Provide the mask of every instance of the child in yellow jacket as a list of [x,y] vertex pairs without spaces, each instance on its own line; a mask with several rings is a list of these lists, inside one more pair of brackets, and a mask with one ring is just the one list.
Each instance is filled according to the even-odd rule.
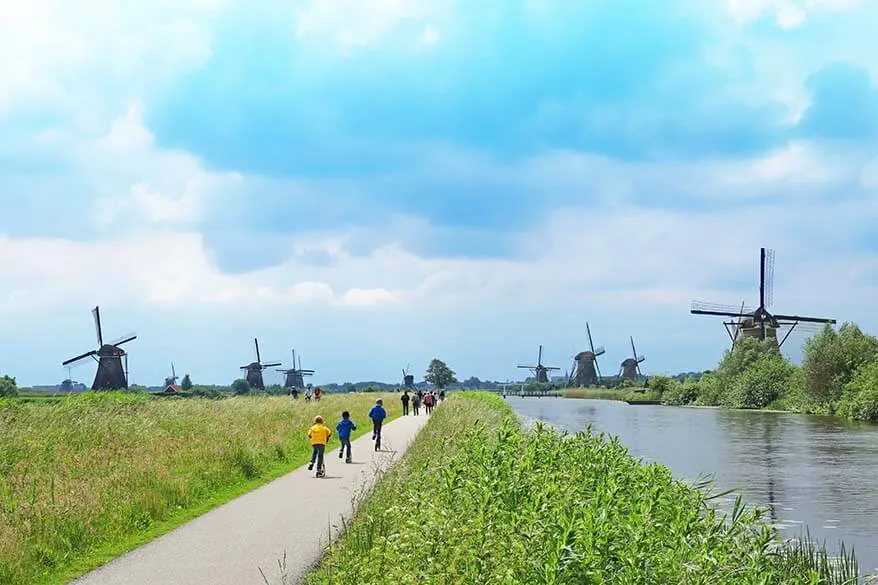
[[308,434],[312,448],[312,455],[311,460],[308,466],[308,470],[312,470],[316,461],[319,470],[323,469],[325,448],[331,434],[331,430],[324,425],[324,419],[320,416],[316,416],[314,425],[309,429]]

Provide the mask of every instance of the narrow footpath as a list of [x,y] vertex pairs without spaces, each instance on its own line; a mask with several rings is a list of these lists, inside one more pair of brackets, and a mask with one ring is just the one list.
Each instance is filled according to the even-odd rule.
[[[345,464],[338,456],[338,449],[328,451],[326,459],[326,476],[319,479],[305,466],[207,513],[184,525],[72,582],[80,585],[266,585],[260,568],[271,585],[291,585],[302,580],[319,561],[330,539],[338,533],[342,516],[346,521],[352,517],[354,500],[363,489],[373,484],[377,473],[399,460],[429,417],[423,415],[402,417],[386,424],[382,434],[382,451],[376,453],[370,433],[352,442],[353,463]],[[361,427],[372,426],[367,418],[354,419]],[[282,580],[281,564],[285,559],[286,578]]]

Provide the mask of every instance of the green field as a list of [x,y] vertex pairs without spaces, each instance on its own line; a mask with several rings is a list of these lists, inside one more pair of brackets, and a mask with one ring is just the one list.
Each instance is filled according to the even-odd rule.
[[830,585],[856,582],[856,566],[850,558],[833,566],[826,555],[807,544],[784,545],[758,512],[738,504],[729,518],[719,515],[705,491],[674,480],[666,467],[637,461],[615,440],[593,434],[564,435],[543,426],[525,432],[504,401],[491,393],[453,395],[436,411],[401,463],[389,473],[358,512],[345,537],[331,548],[322,565],[308,578],[311,585],[341,583],[418,585],[461,584],[674,584]]
[[[0,585],[60,584],[200,514],[305,463],[311,452],[305,433],[316,413],[323,414],[332,425],[343,409],[350,410],[356,422],[364,419],[378,394],[329,395],[319,403],[294,402],[286,397],[238,397],[221,400],[191,399],[157,399],[141,394],[86,393],[51,402],[34,398],[0,400]],[[399,400],[387,400],[389,417],[400,415]]]

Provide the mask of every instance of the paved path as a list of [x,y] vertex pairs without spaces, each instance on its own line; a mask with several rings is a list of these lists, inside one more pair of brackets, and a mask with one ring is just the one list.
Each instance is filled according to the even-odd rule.
[[376,471],[399,459],[428,418],[422,415],[399,418],[387,424],[383,431],[381,452],[375,453],[371,433],[353,441],[353,464],[344,464],[338,457],[338,448],[327,453],[327,477],[320,479],[303,467],[205,514],[184,525],[74,581],[73,585],[266,585],[260,567],[272,585],[281,585],[279,562],[286,556],[287,584],[298,583],[320,559],[328,541],[331,526],[339,526],[341,517],[351,518],[353,497],[365,486],[373,482]]

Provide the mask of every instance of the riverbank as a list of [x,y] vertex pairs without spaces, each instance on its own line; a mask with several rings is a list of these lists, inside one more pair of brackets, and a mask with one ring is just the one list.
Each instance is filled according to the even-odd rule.
[[[49,404],[8,399],[0,401],[0,585],[58,585],[161,535],[202,514],[305,464],[311,452],[305,433],[316,414],[324,414],[331,424],[344,408],[363,420],[378,394],[331,395],[318,402],[291,401],[288,397],[238,397],[221,400],[167,400],[139,394],[87,393]],[[391,419],[401,415],[399,400],[386,400]],[[355,436],[368,431],[363,424]]]
[[631,404],[651,404],[661,400],[661,395],[644,389],[622,389],[618,390],[612,389],[582,388],[569,388],[562,391],[562,396],[566,398],[603,400],[611,400],[625,402]]
[[665,466],[642,464],[615,440],[584,433],[570,437],[539,424],[532,432],[524,431],[507,403],[494,394],[462,393],[451,396],[418,437],[405,460],[383,480],[360,510],[344,538],[332,546],[320,567],[308,578],[311,584],[348,583],[530,583],[545,582],[781,584],[844,583],[857,573],[850,559],[833,568],[824,554],[806,544],[784,545],[758,511],[744,509],[739,500],[728,522],[712,507],[710,494],[675,480]]

